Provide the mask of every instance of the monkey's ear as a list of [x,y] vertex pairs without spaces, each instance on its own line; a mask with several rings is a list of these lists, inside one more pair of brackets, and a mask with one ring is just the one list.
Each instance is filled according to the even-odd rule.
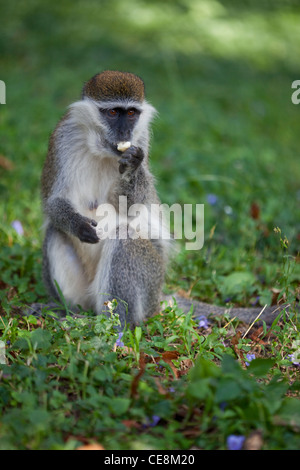
[[99,127],[100,124],[99,119],[99,112],[98,108],[94,102],[88,99],[86,100],[77,101],[69,106],[69,113],[72,120],[77,123],[87,128],[95,127]]
[[151,122],[158,114],[157,110],[149,103],[145,100],[142,106],[142,111],[139,118],[139,121],[141,125],[141,129],[142,127],[144,130],[144,126],[148,126]]

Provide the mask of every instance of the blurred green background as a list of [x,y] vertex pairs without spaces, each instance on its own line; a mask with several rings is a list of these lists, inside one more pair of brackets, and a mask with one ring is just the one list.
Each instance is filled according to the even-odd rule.
[[[6,83],[6,105],[0,105],[0,242],[0,283],[2,304],[15,297],[26,303],[40,299],[44,294],[41,278],[42,215],[40,205],[39,180],[47,149],[49,135],[69,104],[79,98],[83,83],[96,73],[106,69],[130,71],[141,76],[145,80],[147,97],[160,113],[154,123],[151,150],[151,167],[157,179],[157,188],[164,203],[205,203],[205,242],[202,250],[195,252],[181,250],[170,265],[167,282],[168,290],[182,288],[201,299],[221,303],[229,301],[244,304],[271,302],[274,288],[282,289],[287,277],[297,296],[300,275],[298,262],[290,269],[286,256],[296,257],[299,249],[300,235],[299,213],[300,193],[299,139],[300,107],[291,102],[291,83],[300,77],[299,49],[300,41],[300,8],[297,0],[218,0],[129,0],[45,1],[29,0],[22,2],[13,1],[0,3],[1,32],[0,37],[0,79]],[[278,226],[289,241],[289,251],[280,244],[279,235],[272,230]],[[21,222],[25,234],[18,234],[11,225],[16,219]]]

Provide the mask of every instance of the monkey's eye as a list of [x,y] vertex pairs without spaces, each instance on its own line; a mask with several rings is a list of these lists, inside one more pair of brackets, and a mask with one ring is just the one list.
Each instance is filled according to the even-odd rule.
[[129,109],[127,113],[128,117],[134,117],[136,113],[134,109]]
[[108,110],[108,115],[111,117],[115,117],[119,114],[118,113],[116,109],[112,109]]

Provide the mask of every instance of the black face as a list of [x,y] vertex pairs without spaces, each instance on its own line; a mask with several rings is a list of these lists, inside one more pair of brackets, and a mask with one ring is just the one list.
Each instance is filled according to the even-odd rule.
[[131,141],[132,137],[132,133],[133,129],[139,118],[141,112],[135,108],[127,108],[118,107],[110,109],[100,109],[100,113],[106,122],[109,126],[111,131],[110,139],[110,143],[115,151],[119,142]]

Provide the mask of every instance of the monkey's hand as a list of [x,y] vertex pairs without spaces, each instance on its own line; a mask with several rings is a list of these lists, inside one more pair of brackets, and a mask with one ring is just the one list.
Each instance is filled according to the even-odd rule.
[[121,174],[128,173],[133,173],[140,165],[144,157],[144,153],[143,153],[142,149],[134,146],[129,147],[125,152],[123,152],[122,156],[119,161],[119,171]]
[[77,221],[76,228],[75,232],[80,241],[87,243],[95,244],[95,243],[99,242],[99,239],[96,233],[95,227],[97,226],[97,222],[94,220],[87,217],[82,216],[78,214],[79,216],[78,220]]
[[47,213],[54,227],[63,232],[72,234],[73,235],[83,242],[90,243],[96,243],[100,240],[97,236],[95,228],[97,225],[96,221],[87,217],[83,216],[79,213],[75,211],[73,207],[69,201],[60,197],[56,197],[47,202]]

